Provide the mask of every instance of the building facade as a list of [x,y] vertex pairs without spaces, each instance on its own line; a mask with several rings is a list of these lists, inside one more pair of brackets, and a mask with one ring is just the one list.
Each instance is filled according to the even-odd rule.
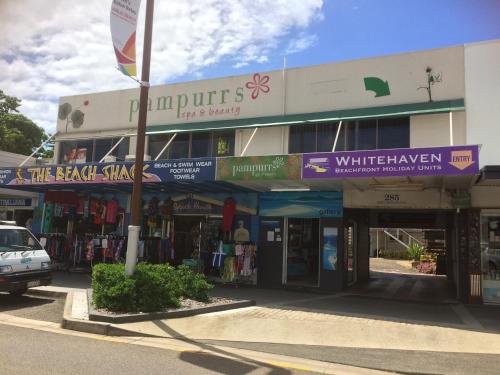
[[[500,92],[500,40],[482,43],[285,70],[151,87],[148,104],[143,230],[144,258],[178,264],[187,259],[205,269],[219,267],[223,278],[272,287],[305,287],[336,291],[369,278],[370,228],[421,228],[439,230],[446,234],[446,273],[455,286],[457,298],[470,302],[500,302],[500,188],[498,119]],[[58,115],[54,166],[6,173],[1,181],[4,187],[46,192],[42,232],[51,227],[69,236],[113,233],[126,236],[139,102],[139,89],[61,97]],[[56,206],[60,216],[70,215],[70,226],[59,219],[47,224]],[[116,209],[115,219],[106,217]],[[94,208],[84,206],[93,199]]]

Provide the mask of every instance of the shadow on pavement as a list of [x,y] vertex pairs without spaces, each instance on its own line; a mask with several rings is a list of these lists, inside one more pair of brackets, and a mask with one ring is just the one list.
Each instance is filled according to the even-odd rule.
[[91,276],[87,273],[82,273],[62,271],[54,271],[52,274],[53,277],[51,286],[70,288],[87,289],[91,287]]
[[389,371],[404,374],[423,374],[427,375],[442,374],[468,374],[497,375],[500,364],[500,356],[493,354],[479,354],[404,350],[357,348],[320,346],[313,345],[281,344],[272,343],[201,340],[205,343],[236,348],[309,359],[320,361],[385,371]]
[[194,352],[182,352],[179,357],[181,360],[202,368],[224,374],[247,374],[257,369],[257,366],[252,365],[239,361],[209,354],[210,353]]
[[[258,368],[270,368],[268,374],[275,375],[280,375],[291,374],[291,371],[243,356],[226,351],[216,347],[214,345],[190,339],[170,327],[162,321],[157,320],[152,322],[158,327],[166,333],[179,340],[184,341],[197,346],[202,350],[207,350],[225,357],[221,357],[202,353],[184,352],[180,355],[180,359],[208,370],[212,370],[227,374],[243,374],[248,373]],[[211,361],[207,360],[210,358],[214,359]]]
[[33,307],[45,305],[53,303],[56,299],[33,297],[35,296],[22,295],[24,296],[13,296],[9,294],[0,293],[0,312],[6,313],[11,311]]

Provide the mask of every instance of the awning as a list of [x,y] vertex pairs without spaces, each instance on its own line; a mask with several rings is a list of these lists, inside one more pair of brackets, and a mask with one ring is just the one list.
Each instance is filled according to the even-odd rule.
[[488,186],[500,186],[500,165],[485,165],[480,171],[480,175],[477,181],[477,185]]
[[147,127],[146,134],[171,133],[216,130],[249,128],[291,125],[305,123],[310,123],[371,118],[385,118],[416,115],[443,113],[465,110],[464,101],[463,99],[395,105],[376,107],[337,110],[332,111],[302,114],[294,114],[282,116],[274,116],[250,118],[230,120],[175,124],[156,125]]

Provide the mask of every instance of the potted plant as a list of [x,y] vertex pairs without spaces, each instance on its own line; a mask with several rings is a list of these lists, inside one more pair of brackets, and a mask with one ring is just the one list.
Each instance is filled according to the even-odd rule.
[[421,245],[417,243],[412,243],[408,249],[407,250],[407,254],[409,259],[412,260],[412,267],[416,267],[420,262],[420,257],[423,255],[424,251],[424,247]]

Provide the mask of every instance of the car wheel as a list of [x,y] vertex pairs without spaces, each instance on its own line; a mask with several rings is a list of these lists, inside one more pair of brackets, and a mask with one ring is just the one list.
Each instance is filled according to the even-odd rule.
[[19,289],[21,290],[17,290],[9,291],[10,294],[14,296],[20,296],[27,292],[27,289]]

